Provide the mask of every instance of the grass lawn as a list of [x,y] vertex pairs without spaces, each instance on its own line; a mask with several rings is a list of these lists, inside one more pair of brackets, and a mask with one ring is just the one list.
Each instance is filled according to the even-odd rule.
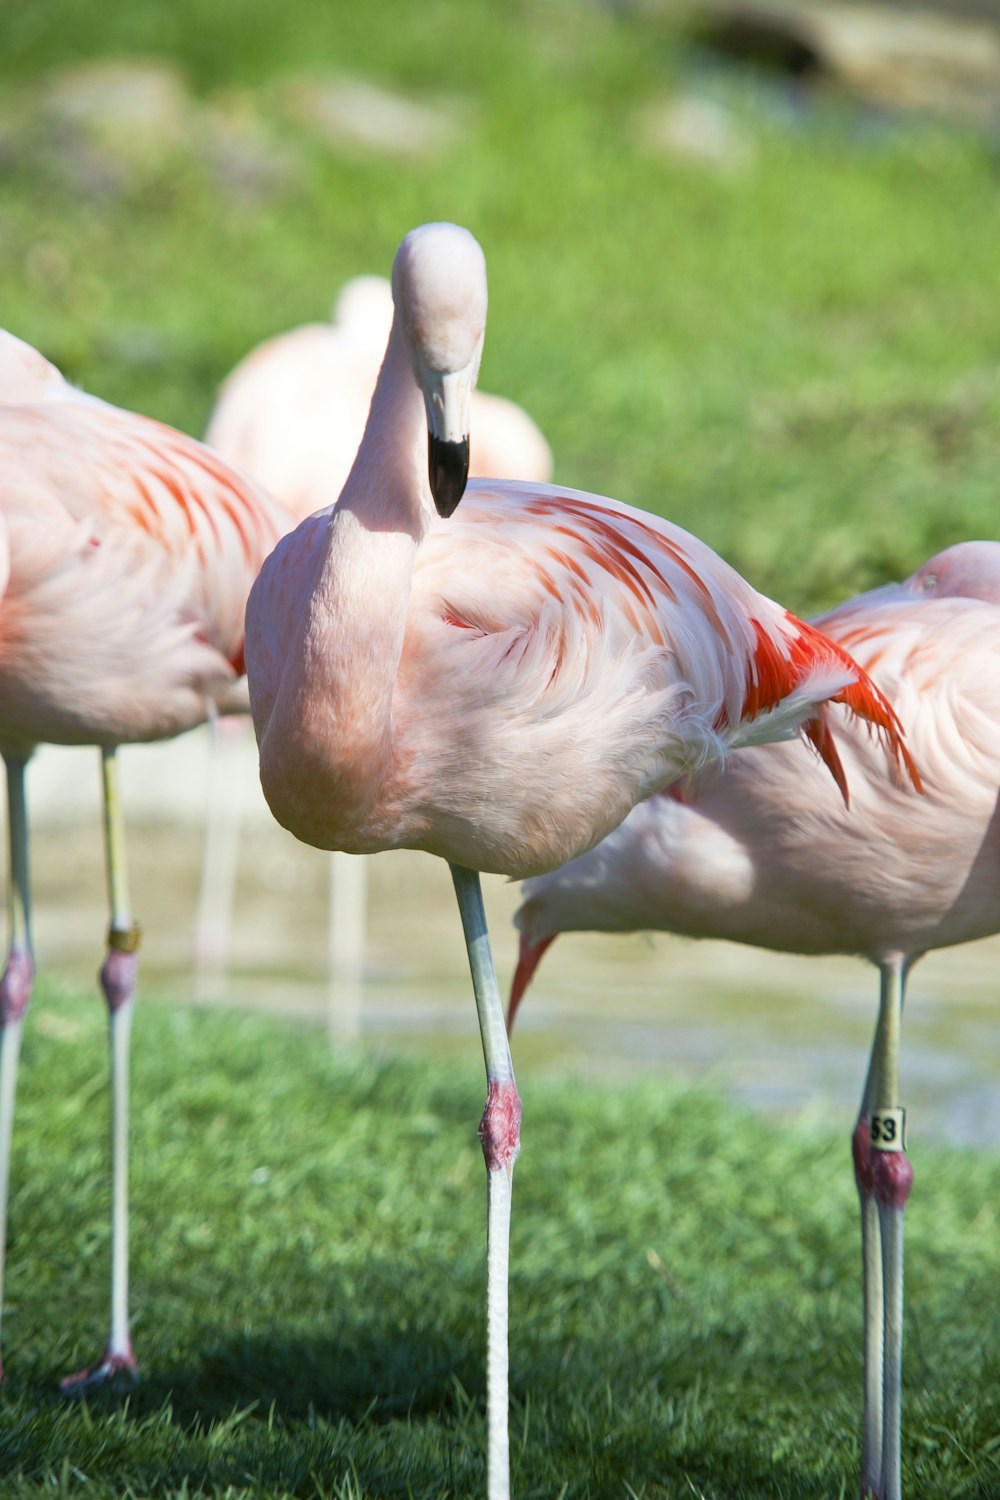
[[[0,59],[0,296],[4,322],[95,393],[200,432],[220,379],[255,340],[326,313],[341,282],[359,271],[387,271],[398,239],[417,222],[448,216],[470,226],[486,248],[492,298],[482,385],[524,402],[553,442],[558,480],[648,506],[699,532],[760,586],[804,612],[914,567],[937,546],[995,533],[1000,447],[1000,200],[995,139],[935,122],[896,120],[724,71],[685,46],[680,13],[585,4],[431,0],[370,3],[46,0],[7,8]],[[315,1034],[252,1018],[145,1003],[137,1020],[134,1209],[135,1340],[146,1378],[130,1397],[63,1403],[56,1379],[98,1354],[106,1301],[104,1057],[94,1000],[48,993],[32,1012],[17,1123],[5,1339],[9,1374],[0,1402],[0,1492],[5,1496],[472,1496],[483,1492],[483,1168],[475,1132],[484,1090],[470,1035],[468,1068],[367,1058],[331,1062]],[[517,1495],[823,1500],[854,1495],[860,1386],[859,1250],[845,1120],[836,1138],[776,1126],[667,1083],[605,1093],[528,1077],[514,1208],[512,1306],[513,1477]],[[993,1158],[919,1150],[909,1223],[904,1474],[907,1495],[932,1500],[999,1495],[997,1162]],[[439,111],[452,129],[424,154],[332,142],[299,108],[312,81],[357,78]],[[67,105],[65,68],[110,59],[150,59],[176,68],[173,124],[154,132]],[[666,152],[649,142],[650,115],[690,92],[718,107],[743,148],[732,171]]]
[[[758,585],[805,611],[912,568],[941,544],[995,532],[996,473],[1000,470],[1000,320],[996,252],[1000,238],[995,139],[927,120],[894,118],[726,70],[685,45],[681,12],[570,2],[495,6],[484,0],[344,4],[132,0],[128,7],[53,0],[11,10],[0,55],[0,294],[4,323],[38,345],[90,390],[200,432],[219,380],[256,339],[297,322],[324,317],[342,280],[362,270],[387,272],[396,243],[414,223],[447,216],[469,225],[486,247],[492,298],[482,384],[524,402],[552,439],[560,482],[615,495],[661,512],[703,535]],[[308,81],[344,75],[396,91],[408,102],[441,110],[452,131],[424,153],[349,145],[302,121]],[[161,131],[107,122],[93,104],[67,104],[64,68],[111,58],[152,59],[179,69],[180,105]],[[648,120],[690,94],[719,108],[740,147],[731,171],[650,145]]]
[[[135,1339],[145,1378],[132,1395],[65,1403],[55,1381],[99,1353],[107,1291],[103,1027],[91,996],[42,994],[27,1033],[16,1139],[6,1346],[8,1377],[0,1403],[0,1458],[4,1496],[472,1496],[483,1492],[484,1171],[474,1131],[484,1091],[470,1036],[469,1067],[361,1058],[332,1061],[313,1031],[255,1017],[145,1003],[137,1014],[133,1197]],[[666,1081],[618,1091],[575,1087],[526,1077],[524,1147],[516,1173],[511,1314],[513,1475],[517,1496],[703,1496],[718,1500],[852,1496],[855,1490],[860,1327],[856,1211],[846,1140],[776,1125]],[[905,1492],[929,1500],[1000,1493],[996,1205],[1000,1166],[993,1157],[919,1151],[908,1234]]]

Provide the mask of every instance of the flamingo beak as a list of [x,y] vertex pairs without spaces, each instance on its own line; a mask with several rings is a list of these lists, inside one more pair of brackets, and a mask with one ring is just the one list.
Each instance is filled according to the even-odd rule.
[[441,440],[431,433],[429,437],[429,479],[433,498],[439,515],[446,518],[452,515],[464,493],[468,477],[469,463],[469,437],[455,441]]
[[469,411],[474,372],[470,366],[454,372],[424,371],[421,383],[427,412],[429,446],[428,471],[431,493],[439,515],[446,518],[452,515],[465,492],[469,467]]

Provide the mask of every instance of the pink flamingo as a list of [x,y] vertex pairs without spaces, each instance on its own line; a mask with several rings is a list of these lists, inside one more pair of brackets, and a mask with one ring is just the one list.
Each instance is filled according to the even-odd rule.
[[[226,378],[209,422],[204,441],[258,480],[300,519],[338,497],[358,450],[391,324],[393,308],[390,283],[383,276],[363,275],[346,282],[337,299],[332,322],[309,324],[278,335],[252,350]],[[365,938],[366,862],[331,856],[329,1021],[332,1035],[341,1040],[359,1034]],[[552,476],[552,453],[542,433],[523,409],[506,398],[473,392],[470,473],[544,482]],[[235,893],[239,823],[238,811],[223,797],[210,800],[196,947],[199,970],[207,983],[224,968]],[[214,750],[221,751],[217,733]]]
[[969,542],[936,555],[905,582],[849,601],[815,623],[866,667],[904,721],[926,794],[916,797],[848,716],[832,718],[832,733],[851,788],[850,809],[815,766],[788,746],[772,745],[742,752],[720,775],[711,770],[638,806],[610,836],[560,870],[528,881],[516,920],[521,932],[521,951],[508,1014],[510,1022],[545,948],[564,930],[664,930],[692,937],[722,938],[787,953],[865,955],[880,973],[879,1019],[852,1148],[861,1206],[865,1321],[865,1365],[861,1492],[885,1500],[900,1500],[903,1213],[911,1184],[898,1091],[899,1027],[910,968],[925,952],[1000,932],[1000,824],[996,813],[1000,770],[1000,670],[995,643],[1000,625],[1000,542]]
[[260,563],[290,522],[280,506],[196,441],[149,419],[115,408],[74,389],[40,354],[8,333],[0,333],[0,578],[0,748],[6,767],[9,822],[9,952],[0,985],[0,1300],[5,1249],[9,1157],[22,1026],[33,980],[25,769],[38,742],[101,746],[110,920],[108,952],[99,976],[110,1015],[112,1118],[112,1321],[106,1352],[96,1367],[67,1378],[66,1389],[137,1372],[129,1333],[127,1200],[128,1054],[139,935],[129,903],[116,757],[118,744],[171,737],[243,701],[243,617],[248,590]]
[[822,703],[834,697],[873,722],[902,758],[895,716],[845,652],[759,594],[703,544],[665,521],[594,495],[514,482],[476,481],[466,490],[470,394],[479,364],[486,317],[486,267],[476,239],[456,225],[431,223],[407,235],[393,266],[394,321],[361,447],[338,503],[304,521],[267,559],[248,600],[246,657],[264,793],[277,820],[306,843],[356,854],[407,846],[437,854],[451,866],[468,950],[487,1073],[487,1101],[480,1128],[488,1180],[488,1493],[495,1500],[509,1492],[507,1424],[507,1262],[512,1170],[519,1146],[520,1108],[483,912],[478,871],[517,876],[555,868],[608,833],[640,798],[739,745],[805,730],[839,774]]

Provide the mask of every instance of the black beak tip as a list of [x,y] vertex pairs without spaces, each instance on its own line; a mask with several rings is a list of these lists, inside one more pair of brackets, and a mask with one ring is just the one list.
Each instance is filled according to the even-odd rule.
[[469,442],[467,438],[458,442],[442,440],[431,434],[429,438],[429,478],[432,495],[439,515],[444,518],[451,516],[462,498],[467,484],[469,465]]

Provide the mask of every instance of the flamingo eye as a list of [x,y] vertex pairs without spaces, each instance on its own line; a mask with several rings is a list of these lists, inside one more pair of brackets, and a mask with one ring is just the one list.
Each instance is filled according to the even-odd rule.
[[929,592],[938,587],[939,581],[939,575],[933,573],[925,575],[922,581],[922,591]]

